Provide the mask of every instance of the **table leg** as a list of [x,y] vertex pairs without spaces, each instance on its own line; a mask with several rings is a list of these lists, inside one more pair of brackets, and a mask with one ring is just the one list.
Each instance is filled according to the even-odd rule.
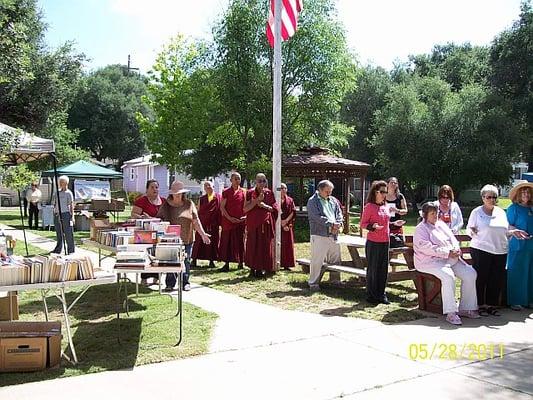
[[45,289],[41,290],[41,294],[43,302],[45,314],[45,318],[48,323],[49,319],[49,313],[46,299],[45,290],[43,290]]
[[101,259],[102,261],[101,254],[101,249],[102,248],[98,247],[98,266],[101,270]]
[[353,246],[348,246],[348,248],[350,255],[352,259],[353,266],[356,268],[366,268],[366,266],[358,251],[358,248],[357,248]]
[[118,342],[120,345],[120,333],[121,329],[120,320],[120,313],[121,303],[120,299],[121,279],[121,272],[117,273],[117,295],[116,299],[117,299],[116,303],[117,321],[117,336]]
[[162,292],[162,285],[161,281],[162,277],[162,273],[159,273],[158,276],[158,281],[159,293],[161,296]]
[[63,311],[65,322],[65,328],[66,328],[69,345],[73,358],[73,363],[76,364],[78,363],[77,355],[76,354],[75,349],[72,338],[72,334],[70,324],[67,304],[65,294],[64,288],[61,288],[60,291],[61,297],[60,297],[63,309]]
[[139,274],[137,273],[135,273],[135,283],[136,293],[136,297],[140,296],[139,295],[139,280],[138,282]]
[[181,345],[183,332],[182,319],[183,310],[182,307],[183,283],[183,272],[179,272],[178,275],[178,303],[179,325],[179,339],[176,345],[177,346]]

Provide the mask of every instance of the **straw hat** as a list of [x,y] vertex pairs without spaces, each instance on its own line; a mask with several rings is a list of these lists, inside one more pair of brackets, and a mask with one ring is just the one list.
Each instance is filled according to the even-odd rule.
[[190,190],[189,189],[185,189],[184,184],[183,182],[175,180],[171,185],[168,194],[178,194],[190,192]]
[[518,202],[517,201],[516,197],[520,190],[524,188],[528,188],[530,192],[530,194],[533,194],[533,183],[531,182],[523,182],[518,184],[512,188],[509,194],[509,198],[514,202]]

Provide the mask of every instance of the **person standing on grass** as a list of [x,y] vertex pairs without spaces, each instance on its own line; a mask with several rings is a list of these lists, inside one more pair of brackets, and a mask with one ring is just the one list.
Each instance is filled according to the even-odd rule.
[[282,228],[281,235],[281,267],[287,270],[295,266],[294,245],[294,228],[293,228],[296,215],[296,211],[293,199],[287,194],[287,185],[283,182],[281,185],[281,224]]
[[262,277],[267,274],[274,272],[274,252],[275,222],[278,216],[278,207],[273,193],[268,187],[268,181],[264,173],[258,173],[256,176],[254,189],[247,191],[244,212],[246,215],[246,240],[245,263],[250,269],[250,275],[256,277]]
[[[67,243],[67,253],[69,254],[74,253],[75,248],[73,232],[74,220],[74,198],[72,193],[68,188],[69,179],[67,175],[63,175],[58,178],[59,186],[58,194],[52,195],[52,204],[54,207],[54,226],[56,234],[56,245],[52,253],[60,254],[62,252],[63,244],[63,234]],[[59,197],[59,203],[57,203],[57,197]],[[61,219],[59,214],[61,209]]]
[[396,235],[403,235],[403,230],[402,226],[406,222],[401,218],[408,213],[407,203],[405,197],[399,190],[399,185],[397,177],[390,177],[387,182],[387,191],[386,202],[389,209],[390,219],[390,233]]
[[[151,218],[155,218],[159,210],[165,199],[159,195],[159,185],[158,181],[154,179],[151,179],[146,182],[146,191],[145,195],[138,197],[135,201],[131,211],[131,217],[136,219]],[[152,277],[154,285],[159,283],[159,275],[155,273],[141,273],[141,284],[147,285],[147,279]]]
[[218,260],[219,233],[220,219],[220,206],[221,198],[220,194],[214,192],[214,186],[212,181],[205,181],[204,188],[206,194],[200,197],[198,208],[198,215],[201,223],[206,233],[210,235],[210,244],[206,244],[201,241],[195,241],[192,256],[192,267],[196,267],[196,263],[198,259],[203,260],[208,260],[210,269],[215,267],[214,261]]
[[454,193],[452,189],[449,185],[442,185],[437,194],[438,200],[434,203],[438,208],[438,214],[439,220],[441,220],[447,224],[454,234],[458,234],[464,224],[462,213],[458,203],[454,201]]
[[224,266],[219,270],[222,272],[229,272],[229,262],[238,262],[238,269],[242,269],[244,260],[244,244],[245,222],[244,207],[246,190],[240,186],[241,180],[241,175],[237,172],[231,173],[231,186],[223,191],[220,207],[221,215],[221,232],[219,250],[219,259],[225,262]]
[[33,228],[38,229],[39,224],[38,220],[39,216],[40,203],[42,198],[42,193],[38,187],[37,182],[33,182],[30,189],[26,191],[26,199],[29,205],[29,229],[33,229],[32,228],[33,219],[35,223]]
[[333,182],[327,180],[323,180],[318,184],[316,193],[307,201],[307,208],[310,230],[311,259],[310,266],[310,274],[308,282],[311,291],[316,291],[320,290],[319,283],[322,267],[324,263],[333,264],[339,264],[341,260],[341,253],[339,244],[336,239],[341,230],[343,222],[343,217],[340,202],[334,197],[331,194],[334,188]]
[[366,280],[367,286],[367,301],[372,304],[389,304],[385,291],[387,281],[389,260],[389,235],[390,231],[389,227],[390,219],[388,207],[386,206],[387,184],[384,180],[373,182],[369,191],[363,211],[360,224],[361,230],[366,229],[368,232],[365,247],[366,258],[368,263]]

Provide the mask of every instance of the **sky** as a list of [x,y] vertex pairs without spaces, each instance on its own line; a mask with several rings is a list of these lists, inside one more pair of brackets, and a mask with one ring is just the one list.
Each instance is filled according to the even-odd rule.
[[[138,67],[143,74],[150,69],[157,55],[172,36],[180,33],[197,38],[210,39],[212,25],[228,6],[228,0],[37,0],[48,26],[45,38],[52,49],[69,40],[75,42],[77,50],[86,54],[90,59],[86,69],[91,70],[110,64],[126,64],[130,54],[132,67]],[[346,29],[348,45],[362,64],[372,64],[389,69],[397,62],[405,62],[410,54],[429,53],[435,44],[470,42],[475,45],[488,45],[498,33],[509,27],[519,18],[521,0],[337,0],[339,19]]]

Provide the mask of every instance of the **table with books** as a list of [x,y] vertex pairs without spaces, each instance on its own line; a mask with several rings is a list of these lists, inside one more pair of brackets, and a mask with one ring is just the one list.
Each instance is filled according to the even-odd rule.
[[[8,292],[10,300],[12,292],[32,290],[40,290],[47,322],[49,318],[47,299],[50,295],[55,296],[61,303],[68,343],[72,359],[62,352],[63,356],[75,365],[78,361],[72,337],[69,315],[70,311],[91,286],[114,283],[116,279],[115,275],[95,273],[91,260],[87,257],[78,257],[72,255],[68,256],[40,256],[24,258],[20,257],[12,257],[0,264],[0,292]],[[73,287],[84,287],[69,305],[65,295],[66,290]],[[11,303],[9,309],[12,310]]]
[[177,308],[176,315],[179,319],[179,333],[177,345],[182,342],[182,308],[183,262],[185,255],[185,248],[180,237],[180,227],[171,225],[156,219],[148,221],[142,221],[142,229],[133,230],[131,238],[116,246],[116,261],[114,265],[114,271],[117,276],[117,309],[118,333],[120,342],[120,316],[122,308],[129,315],[129,301],[127,285],[130,281],[127,274],[135,274],[136,292],[138,296],[137,275],[143,273],[159,275],[159,294],[162,294],[161,288],[162,274],[167,273],[177,273]]

